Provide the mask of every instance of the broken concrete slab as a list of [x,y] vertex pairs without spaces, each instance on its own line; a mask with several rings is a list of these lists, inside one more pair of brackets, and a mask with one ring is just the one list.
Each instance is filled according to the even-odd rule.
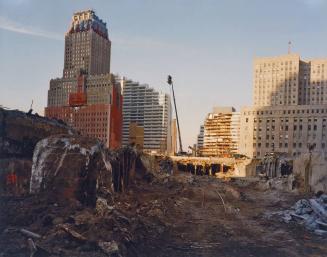
[[[96,194],[98,179],[101,173],[107,173],[110,178],[111,174],[110,166],[105,164],[108,162],[103,158],[103,148],[98,140],[85,137],[70,135],[56,135],[42,140],[36,145],[33,157],[33,163],[31,175],[30,190],[32,194],[42,193],[46,192],[51,197],[54,202],[64,202],[76,199],[86,205],[95,206],[96,200]],[[107,187],[111,189],[111,179],[110,179],[107,180]]]
[[[281,211],[274,214],[281,217],[284,222],[289,223],[292,219],[300,223],[304,224],[307,229],[314,232],[319,235],[325,235],[324,230],[327,234],[327,223],[325,223],[326,219],[326,208],[327,206],[324,201],[326,195],[323,194],[318,197],[307,200],[308,199],[300,199],[292,206],[290,210]],[[317,233],[315,231],[319,231]]]

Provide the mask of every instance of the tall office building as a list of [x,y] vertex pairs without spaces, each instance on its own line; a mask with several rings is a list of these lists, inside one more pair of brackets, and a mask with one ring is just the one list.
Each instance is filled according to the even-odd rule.
[[302,105],[323,104],[327,104],[327,89],[325,81],[326,81],[327,59],[317,59],[306,61],[301,60],[299,54],[289,54],[284,56],[263,58],[257,58],[254,60],[253,75],[254,106]]
[[234,154],[238,153],[239,138],[240,124],[240,114],[232,107],[215,107],[212,113],[209,113],[204,123],[203,136],[203,143],[201,151],[200,149],[200,154],[204,156],[230,156]]
[[50,80],[50,87],[48,91],[48,102],[45,111],[45,116],[60,119],[71,125],[81,132],[81,134],[98,138],[104,142],[109,148],[116,148],[121,146],[122,106],[122,98],[120,85],[110,73],[111,42],[108,37],[108,31],[105,23],[91,10],[74,13],[71,24],[65,36],[65,47],[63,77]]
[[167,153],[171,152],[172,143],[171,132],[171,124],[172,112],[170,98],[168,94],[160,93],[147,85],[136,82],[122,78],[121,82],[123,86],[123,96],[124,100],[123,105],[123,145],[127,145],[129,142],[130,125],[135,123],[139,126],[144,128],[144,141],[143,148],[145,152]]
[[308,152],[308,146],[315,145],[315,150],[326,152],[326,148],[327,90],[327,59],[317,59],[305,61],[300,59],[299,55],[295,54],[289,54],[280,57],[258,58],[255,59],[253,69],[253,85],[254,107],[246,107],[241,110],[241,122],[240,153],[255,158],[261,158],[270,152],[279,152],[286,153],[290,156],[296,156],[302,153]]

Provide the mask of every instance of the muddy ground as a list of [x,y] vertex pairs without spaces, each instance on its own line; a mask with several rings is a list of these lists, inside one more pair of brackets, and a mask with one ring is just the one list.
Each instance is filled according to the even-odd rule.
[[61,206],[44,196],[30,196],[21,198],[1,197],[0,242],[0,256],[8,256],[21,257],[30,256],[31,250],[27,242],[28,236],[18,231],[21,227],[40,234],[42,238],[32,238],[38,249],[34,256],[158,256],[224,256],[228,257],[253,256],[261,257],[327,256],[327,239],[315,235],[307,231],[301,226],[293,222],[286,224],[274,218],[267,218],[265,213],[289,208],[297,200],[306,196],[277,190],[262,189],[260,182],[237,179],[226,181],[206,176],[194,176],[184,173],[180,173],[173,175],[149,176],[136,180],[126,193],[112,195],[103,191],[101,196],[108,204],[100,205],[96,208],[86,208],[77,202]]

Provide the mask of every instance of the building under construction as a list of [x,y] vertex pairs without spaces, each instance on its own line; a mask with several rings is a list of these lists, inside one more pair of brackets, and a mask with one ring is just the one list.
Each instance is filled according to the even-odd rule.
[[204,156],[212,156],[229,157],[238,152],[239,137],[240,125],[240,114],[232,107],[215,107],[212,113],[209,113],[204,123],[203,144],[200,154]]
[[73,15],[71,25],[65,36],[65,47],[63,77],[51,80],[48,92],[48,103],[45,109],[45,116],[60,119],[71,125],[81,132],[81,134],[98,138],[111,148],[116,148],[121,146],[122,132],[122,97],[120,85],[110,73],[111,42],[108,36],[108,31],[106,25],[102,20],[98,18],[93,10],[78,12]]

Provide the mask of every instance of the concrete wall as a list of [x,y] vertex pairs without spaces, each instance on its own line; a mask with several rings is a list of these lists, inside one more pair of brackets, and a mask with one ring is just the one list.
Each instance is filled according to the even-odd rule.
[[300,175],[303,180],[305,185],[307,179],[308,184],[311,188],[311,191],[317,192],[318,191],[322,191],[327,192],[327,162],[326,158],[324,154],[319,152],[313,152],[310,158],[310,153],[300,155],[299,157],[294,160],[293,165],[293,170],[294,174]]

